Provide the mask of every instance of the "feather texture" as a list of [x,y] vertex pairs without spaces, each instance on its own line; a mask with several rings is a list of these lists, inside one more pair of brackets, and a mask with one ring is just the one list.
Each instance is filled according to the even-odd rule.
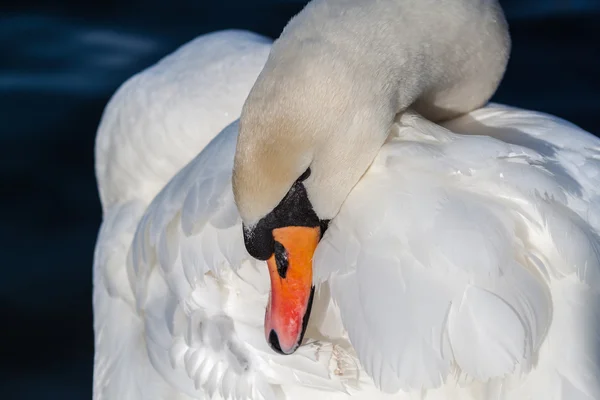
[[[263,321],[270,286],[266,265],[251,259],[244,248],[241,223],[232,195],[231,176],[241,105],[269,52],[267,39],[243,32],[225,32],[202,37],[126,84],[112,99],[99,130],[97,160],[104,215],[94,258],[94,302],[96,345],[94,399],[345,399],[504,399],[600,399],[600,348],[600,239],[600,140],[557,117],[492,104],[438,127],[412,113],[400,118],[369,170],[353,189],[319,245],[314,258],[314,279],[317,291],[304,344],[290,357],[273,353],[264,340]],[[151,100],[148,92],[167,93],[180,89],[189,96],[173,103]],[[201,79],[212,82],[206,91],[190,92]],[[193,72],[185,67],[193,60],[206,68]],[[172,122],[158,126],[151,111],[160,110],[158,120]],[[231,104],[211,100],[231,98]]]

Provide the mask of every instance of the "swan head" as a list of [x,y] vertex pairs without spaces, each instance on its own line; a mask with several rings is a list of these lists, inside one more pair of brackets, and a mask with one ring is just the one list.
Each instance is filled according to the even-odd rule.
[[[314,288],[312,284],[313,267],[312,262],[313,254],[331,219],[336,215],[351,190],[371,163],[386,138],[389,127],[393,121],[393,112],[382,116],[381,109],[368,102],[357,102],[351,92],[356,92],[356,83],[346,82],[338,75],[336,80],[325,80],[316,72],[289,73],[298,66],[288,66],[287,74],[279,80],[277,68],[270,71],[268,62],[245,103],[240,120],[240,127],[235,156],[232,182],[236,204],[243,221],[243,231],[246,248],[253,258],[267,261],[271,282],[271,291],[265,317],[265,336],[272,349],[283,354],[293,353],[301,342],[308,322]],[[265,70],[269,71],[268,79],[264,76]]]

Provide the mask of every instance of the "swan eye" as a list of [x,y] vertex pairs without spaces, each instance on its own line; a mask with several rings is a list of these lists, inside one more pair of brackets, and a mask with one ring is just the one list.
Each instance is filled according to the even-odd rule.
[[297,180],[297,182],[302,182],[306,180],[311,174],[310,166]]

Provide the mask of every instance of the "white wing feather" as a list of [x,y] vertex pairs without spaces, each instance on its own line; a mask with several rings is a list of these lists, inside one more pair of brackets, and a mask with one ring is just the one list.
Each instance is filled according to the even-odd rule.
[[[597,296],[600,253],[595,213],[598,206],[599,175],[598,139],[570,124],[550,116],[492,105],[445,125],[462,136],[423,121],[405,118],[411,126],[399,126],[395,137],[388,141],[371,167],[347,199],[315,253],[315,283],[328,281],[353,345],[363,366],[386,392],[442,387],[453,380],[487,382],[489,390],[499,379],[518,380],[511,397],[533,392],[533,398],[586,398],[600,395],[596,379],[579,379],[576,386],[565,372],[569,365],[587,376],[599,376],[599,360],[585,351],[570,350],[569,358],[553,359],[561,347],[598,331],[597,323],[582,320],[569,324],[560,323],[555,301],[562,301],[559,287],[570,281]],[[528,383],[552,376],[568,389],[571,397],[545,397],[547,385]],[[594,333],[586,342],[588,350],[598,348],[600,338]],[[551,340],[557,335],[565,337],[560,343]],[[424,134],[437,128],[437,135]],[[525,384],[517,377],[527,377]]]

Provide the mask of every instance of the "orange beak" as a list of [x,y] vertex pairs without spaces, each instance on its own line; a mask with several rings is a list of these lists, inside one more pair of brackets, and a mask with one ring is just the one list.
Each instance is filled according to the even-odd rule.
[[311,227],[292,226],[273,229],[272,233],[275,241],[275,252],[267,261],[271,282],[271,291],[265,317],[265,334],[268,342],[273,349],[282,354],[290,354],[294,352],[302,341],[310,313],[314,289],[312,285],[312,258],[321,236],[320,227]]

